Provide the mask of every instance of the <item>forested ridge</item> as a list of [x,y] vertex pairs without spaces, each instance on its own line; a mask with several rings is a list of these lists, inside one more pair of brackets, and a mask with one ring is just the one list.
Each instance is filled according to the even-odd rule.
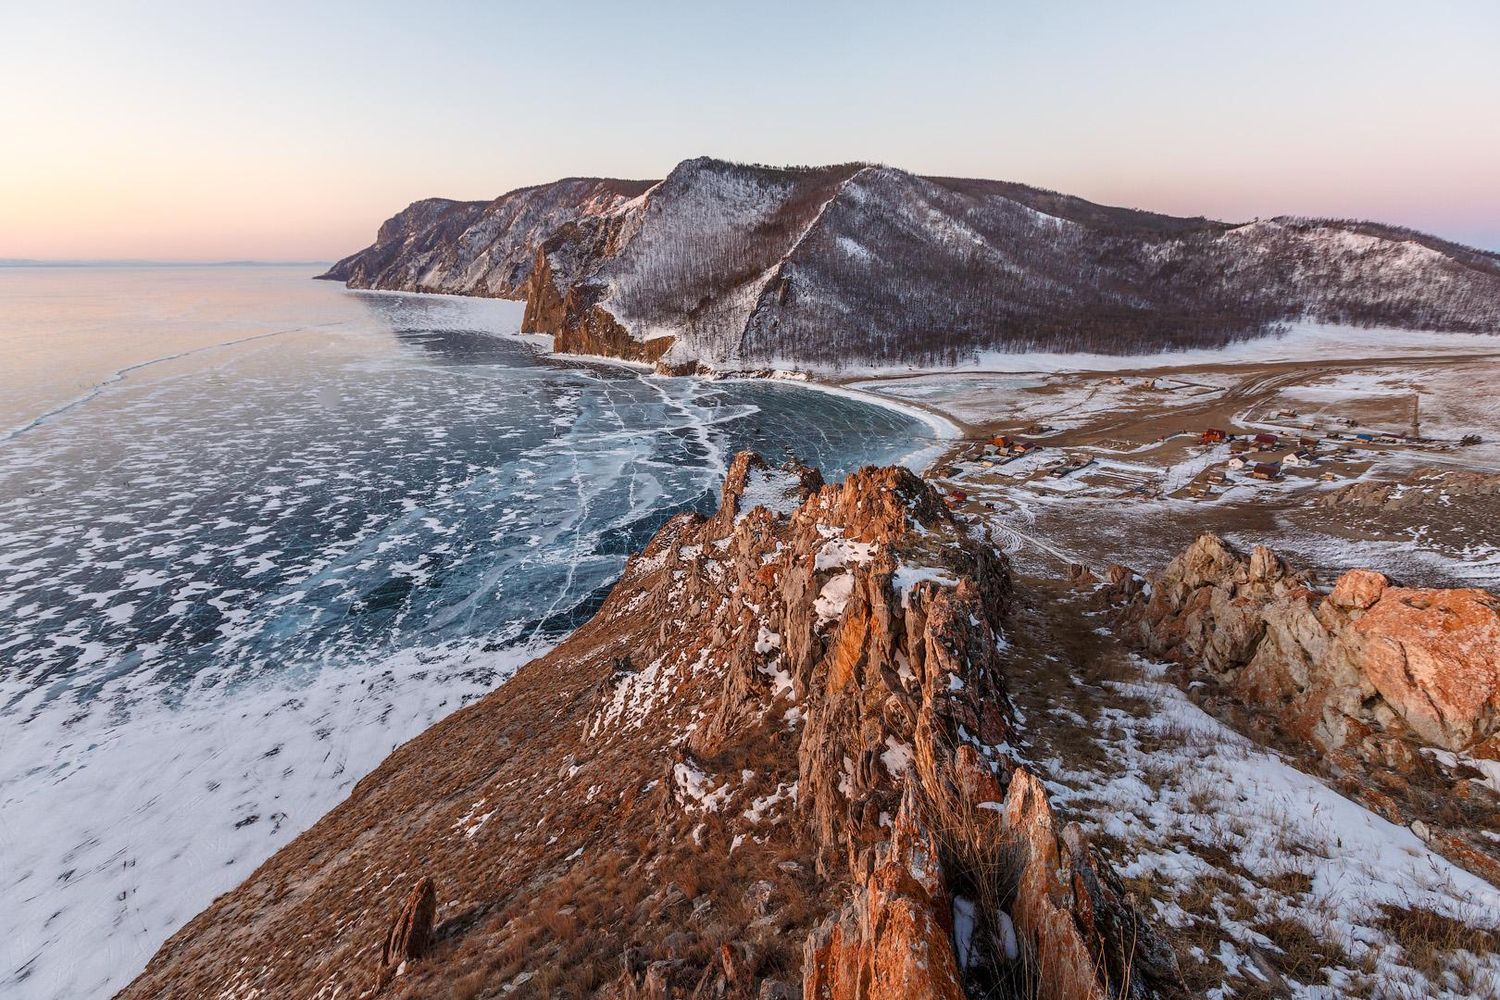
[[666,363],[720,368],[962,362],[982,350],[1127,353],[1219,346],[1272,333],[1295,321],[1464,332],[1500,332],[1500,256],[1369,220],[1281,218],[1238,224],[1099,205],[1067,195],[1003,181],[921,177],[874,163],[782,168],[701,159],[683,162],[661,182],[574,178],[518,190],[487,203],[430,199],[415,203],[383,225],[374,245],[336,264],[325,276],[359,287],[526,298],[533,329],[561,336],[583,330],[585,343],[631,343],[671,337]]

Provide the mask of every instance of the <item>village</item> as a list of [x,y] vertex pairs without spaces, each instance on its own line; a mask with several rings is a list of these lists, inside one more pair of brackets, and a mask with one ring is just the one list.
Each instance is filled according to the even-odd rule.
[[[996,434],[986,441],[968,443],[953,455],[946,475],[957,483],[1002,477],[1012,483],[1069,480],[1078,485],[1049,485],[1059,494],[1112,492],[1122,496],[1169,496],[1179,499],[1213,500],[1238,486],[1262,484],[1309,485],[1359,479],[1396,452],[1404,460],[1427,453],[1452,451],[1455,444],[1406,434],[1362,429],[1321,427],[1300,420],[1297,411],[1281,410],[1274,415],[1285,426],[1236,430],[1213,427],[1180,430],[1128,451],[1088,444],[1071,446],[1046,440],[1052,428],[1040,424],[1028,428],[1036,437]],[[968,501],[969,491],[955,484],[948,494],[958,504]],[[1481,441],[1478,436],[1461,442],[1460,447]],[[1191,479],[1181,473],[1190,465]]]
[[[1233,413],[1203,402],[1232,395],[1222,386],[1181,379],[1143,378],[1130,385],[1119,375],[1099,382],[1116,393],[1104,398],[1096,386],[1084,401],[1102,403],[1098,410],[1133,417],[1143,396],[1164,399],[1160,416],[1167,420],[1185,392],[1191,409],[1217,422],[1165,430],[1157,423],[1123,420],[1103,435],[1097,427],[1060,428],[1041,422],[967,441],[949,455],[945,472],[954,504],[967,503],[974,488],[991,481],[1033,485],[1059,495],[1150,497],[1211,501],[1234,493],[1236,499],[1250,499],[1249,490],[1290,489],[1366,478],[1387,465],[1398,471],[1423,460],[1463,463],[1451,453],[1485,443],[1479,433],[1448,437],[1424,436],[1421,431],[1419,394],[1352,399],[1341,407],[1320,406],[1308,413],[1276,404],[1282,399],[1274,392]],[[1153,436],[1131,435],[1130,430],[1160,431]]]
[[[1488,518],[1489,502],[1433,500],[1445,509],[1439,522],[1413,511],[1390,514],[1380,521],[1329,507],[1346,487],[1374,488],[1422,477],[1495,473],[1500,467],[1485,394],[1451,391],[1457,385],[1481,385],[1494,370],[1493,362],[1462,361],[1418,368],[1408,361],[1395,365],[1247,365],[1200,372],[1062,373],[1025,379],[989,375],[937,384],[910,379],[895,384],[904,400],[923,403],[963,422],[966,434],[929,473],[953,508],[977,517],[1027,569],[1053,571],[1060,562],[1091,566],[1164,560],[1205,530],[1240,538],[1274,530],[1310,562],[1351,550],[1398,576],[1405,573],[1462,582],[1485,582],[1497,572],[1500,544]],[[1437,379],[1447,379],[1440,392],[1428,391]]]

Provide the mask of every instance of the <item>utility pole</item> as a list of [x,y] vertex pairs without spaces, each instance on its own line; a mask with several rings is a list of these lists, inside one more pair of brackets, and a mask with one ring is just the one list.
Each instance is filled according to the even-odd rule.
[[1413,439],[1420,439],[1419,410],[1420,395],[1419,392],[1414,391],[1413,396],[1413,403],[1411,433]]

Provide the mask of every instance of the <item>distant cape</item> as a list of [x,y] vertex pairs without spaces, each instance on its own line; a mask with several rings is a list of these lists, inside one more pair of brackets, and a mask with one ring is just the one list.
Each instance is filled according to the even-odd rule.
[[880,165],[775,168],[702,158],[682,162],[662,182],[574,178],[514,191],[489,202],[417,201],[381,226],[375,244],[338,262],[322,276],[356,287],[524,299],[526,331],[554,335],[557,350],[658,362],[671,370],[960,363],[985,350],[1134,354],[1218,346],[1273,333],[1296,321],[1456,332],[1500,332],[1500,255],[1397,227],[1362,221],[1282,217],[1239,224],[1106,206],[1016,183],[919,176]]

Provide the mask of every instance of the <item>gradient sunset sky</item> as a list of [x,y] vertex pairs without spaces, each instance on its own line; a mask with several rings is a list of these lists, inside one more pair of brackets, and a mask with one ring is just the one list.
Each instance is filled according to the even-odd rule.
[[573,175],[660,177],[681,159],[702,154],[767,163],[881,161],[916,172],[1014,179],[1114,204],[1239,220],[1279,214],[1358,216],[1411,226],[1474,245],[1500,250],[1500,0],[1391,2],[816,3],[536,3],[27,3],[0,1],[0,258],[333,259],[369,243],[381,221],[417,197],[489,198],[517,186]]

